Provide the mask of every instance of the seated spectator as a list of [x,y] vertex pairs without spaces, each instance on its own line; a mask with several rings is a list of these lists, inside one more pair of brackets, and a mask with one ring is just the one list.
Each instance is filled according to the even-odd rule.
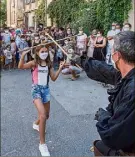
[[72,81],[74,81],[79,77],[80,77],[81,70],[76,65],[76,63],[80,62],[80,56],[76,55],[75,54],[73,49],[69,49],[68,52],[68,56],[66,60],[66,63],[63,70],[62,69],[62,73],[63,75],[67,75],[71,74],[72,76]]
[[97,34],[97,38],[95,40],[94,47],[93,58],[100,61],[105,61],[106,57],[106,39],[103,35],[103,31],[98,31]]
[[[113,66],[110,66],[103,62],[92,60],[91,59],[86,63],[85,68],[88,77],[95,80],[115,85],[114,89],[108,90],[109,98],[109,104],[106,110],[101,108],[98,111],[95,116],[95,120],[97,120],[96,126],[99,134],[102,139],[94,142],[94,148],[95,156],[135,156],[135,126],[134,128],[135,120],[135,64],[135,32],[129,31],[120,32],[120,33],[114,37],[114,44],[112,52]],[[102,103],[101,106],[102,108]]]

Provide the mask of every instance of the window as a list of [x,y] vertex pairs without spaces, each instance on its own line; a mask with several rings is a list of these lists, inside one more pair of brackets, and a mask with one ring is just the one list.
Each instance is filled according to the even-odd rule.
[[25,0],[25,4],[29,4],[31,1],[32,0]]
[[34,3],[35,1],[36,0],[31,0],[31,3]]

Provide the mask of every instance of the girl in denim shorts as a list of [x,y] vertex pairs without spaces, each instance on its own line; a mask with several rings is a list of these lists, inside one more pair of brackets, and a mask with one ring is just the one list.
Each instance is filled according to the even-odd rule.
[[33,101],[37,109],[39,115],[37,116],[39,117],[38,120],[33,123],[33,129],[39,131],[40,135],[40,140],[39,149],[41,153],[42,156],[50,156],[47,146],[45,143],[45,135],[46,121],[49,117],[50,107],[50,97],[49,80],[49,76],[53,82],[54,81],[58,78],[58,77],[65,63],[66,62],[62,62],[57,72],[55,73],[54,73],[50,59],[49,52],[48,54],[48,49],[44,47],[38,46],[36,49],[35,54],[35,58],[34,60],[27,63],[24,63],[24,59],[26,54],[30,51],[24,51],[22,55],[19,63],[18,68],[23,69],[31,69],[32,71],[32,83],[33,81],[32,88],[32,93]]

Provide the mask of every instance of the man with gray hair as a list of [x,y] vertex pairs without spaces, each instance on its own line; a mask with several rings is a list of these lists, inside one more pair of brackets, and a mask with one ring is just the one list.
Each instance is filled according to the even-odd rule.
[[102,139],[94,142],[94,148],[95,156],[135,156],[135,99],[135,32],[129,31],[124,31],[126,32],[121,32],[114,37],[114,43],[112,53],[113,66],[110,66],[103,62],[98,61],[94,60],[89,60],[85,65],[85,70],[89,78],[99,81],[115,85],[114,89],[108,90],[109,98],[109,104],[106,110],[99,108],[95,116],[95,120],[97,120],[96,126],[99,134]]

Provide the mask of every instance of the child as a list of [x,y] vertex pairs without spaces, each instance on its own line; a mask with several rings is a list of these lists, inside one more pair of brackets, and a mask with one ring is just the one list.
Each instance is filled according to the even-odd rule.
[[5,61],[5,66],[8,65],[8,68],[11,72],[12,59],[12,54],[10,45],[7,45],[5,51],[4,49]]
[[47,146],[45,143],[45,135],[46,121],[49,117],[50,107],[50,97],[49,80],[49,76],[50,76],[52,81],[55,81],[58,77],[65,63],[66,62],[61,63],[59,67],[59,70],[55,73],[54,73],[50,59],[49,53],[47,48],[43,48],[40,46],[39,45],[36,49],[35,54],[35,59],[25,64],[24,65],[24,60],[25,56],[28,52],[29,51],[23,52],[18,67],[18,68],[23,69],[31,69],[32,71],[32,78],[33,82],[32,89],[32,93],[33,101],[38,111],[39,115],[39,119],[35,122],[33,124],[33,128],[39,131],[40,136],[40,140],[39,149],[41,153],[42,156],[50,156]]

